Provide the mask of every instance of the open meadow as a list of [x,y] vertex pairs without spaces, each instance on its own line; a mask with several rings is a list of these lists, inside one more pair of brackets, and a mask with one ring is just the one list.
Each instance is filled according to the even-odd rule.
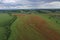
[[27,13],[26,14],[27,10],[26,12],[21,12],[23,13],[18,12],[20,13],[15,12],[13,13],[14,12],[10,13],[4,13],[6,14],[2,13],[0,15],[0,40],[60,40],[60,14],[55,13],[54,15],[53,11],[51,14],[51,12],[49,13],[48,11],[48,14],[43,12],[44,13],[40,13],[33,11],[35,12],[31,12],[31,11]]

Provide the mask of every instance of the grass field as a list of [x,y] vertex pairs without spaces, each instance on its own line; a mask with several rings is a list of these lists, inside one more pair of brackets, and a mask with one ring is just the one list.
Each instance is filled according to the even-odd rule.
[[7,28],[9,28],[8,23],[9,25],[9,21],[14,17],[7,15],[9,14],[0,14],[0,40],[7,40],[7,37],[9,29]]
[[[50,16],[49,15],[39,14],[15,14],[13,15],[17,16],[17,20],[13,23],[11,27],[12,33],[9,39],[10,40],[60,40],[60,24],[58,23],[56,23],[56,19],[54,18],[49,19]],[[59,21],[58,19],[57,21]]]
[[[47,15],[42,14],[38,15],[40,16],[46,20],[47,22],[51,24],[50,28],[54,29],[58,32],[60,33],[60,19],[55,18],[57,17],[53,18],[52,16],[49,20],[49,17],[51,16]],[[58,23],[55,22],[58,21]]]
[[[60,40],[60,20],[59,17],[55,17],[54,15],[47,15],[47,14],[12,14],[12,16],[7,14],[0,14],[0,40]],[[14,16],[16,16],[17,17],[17,19],[14,19],[15,17]],[[9,31],[11,30],[11,33]],[[12,23],[11,21],[13,21]],[[8,26],[8,29],[7,29]],[[52,17],[53,16],[53,17]],[[14,19],[14,20],[13,19]],[[11,23],[11,24],[10,23]],[[10,24],[10,25],[9,24]],[[10,33],[10,34],[9,34]],[[10,35],[10,36],[9,35]]]
[[0,14],[0,26],[2,26],[8,22],[13,18],[7,14]]

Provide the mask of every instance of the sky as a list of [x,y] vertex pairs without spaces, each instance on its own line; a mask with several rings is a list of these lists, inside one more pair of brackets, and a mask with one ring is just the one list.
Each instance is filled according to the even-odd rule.
[[0,0],[0,9],[60,9],[60,0]]

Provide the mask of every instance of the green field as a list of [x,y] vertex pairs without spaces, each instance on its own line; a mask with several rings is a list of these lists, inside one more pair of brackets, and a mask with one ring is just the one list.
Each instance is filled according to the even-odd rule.
[[[60,34],[60,19],[55,18],[57,17],[54,18],[48,15],[41,14],[38,16],[40,16],[46,20],[50,25],[51,23],[51,28],[53,29],[57,29],[55,30],[58,31]],[[55,22],[58,21],[58,23]],[[48,18],[51,17],[50,19]]]
[[8,33],[10,29],[10,20],[12,20],[13,16],[9,16],[8,14],[0,14],[0,40],[7,40]]
[[[23,17],[20,17],[21,18],[17,17],[17,20],[12,24],[11,29],[12,29],[12,33],[10,37],[9,40],[24,40],[24,37],[26,38],[25,40],[45,40],[45,38],[42,36],[42,34],[40,34],[32,26],[26,26],[24,25],[24,22],[22,20],[26,20],[28,18],[29,18],[28,15]],[[50,27],[49,27],[50,29],[54,29],[56,32],[60,33],[60,24],[59,23],[56,23],[56,19],[53,18],[49,19],[49,16],[48,15],[44,15],[44,14],[36,14],[38,16],[42,17],[44,19],[50,24],[51,24]],[[34,16],[35,14],[32,14]],[[58,18],[57,21],[59,21]],[[23,27],[25,26],[26,28]],[[19,36],[19,35],[21,35]],[[24,35],[24,37],[23,36]],[[26,36],[26,37],[25,36]]]
[[0,14],[0,26],[2,26],[7,23],[13,18],[7,14]]
[[[46,20],[47,22],[51,24],[50,28],[54,29],[58,32],[60,33],[60,19],[59,19],[55,17],[54,18],[48,15],[40,14],[42,15],[38,15],[40,16]],[[55,22],[58,21],[58,23]],[[51,17],[50,19],[48,18]]]
[[[24,23],[25,21],[27,22],[26,20],[28,20],[29,18],[28,15],[30,15],[30,14],[24,14],[23,16],[20,16],[20,17],[19,16],[16,16],[17,18],[14,20],[14,22],[12,22],[11,24],[10,23],[15,17],[12,15],[11,17],[9,14],[0,14],[0,40],[46,40],[46,38],[43,35],[35,30],[35,28],[33,28],[34,25],[31,24],[30,25],[25,25],[25,23]],[[60,19],[56,18],[56,17],[52,17],[51,15],[46,15],[46,14],[31,14],[33,16],[36,15],[42,18],[43,19],[49,24],[49,28],[55,30],[58,33],[60,34]],[[8,35],[7,33],[9,33],[9,30],[11,30],[11,34]],[[26,15],[25,17],[24,15]],[[10,37],[8,38],[8,36]],[[7,29],[8,26],[8,29]],[[50,17],[51,17],[51,18]],[[10,36],[9,35],[10,35]]]

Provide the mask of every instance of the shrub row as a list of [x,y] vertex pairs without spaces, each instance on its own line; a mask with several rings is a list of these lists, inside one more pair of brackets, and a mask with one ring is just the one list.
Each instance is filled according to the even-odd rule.
[[[7,36],[7,40],[8,40],[9,37],[11,33],[11,30],[10,28],[13,22],[18,18],[15,16],[12,18],[12,20],[9,21],[9,23],[7,25],[9,25],[6,28],[7,29],[7,34],[6,35]],[[9,26],[9,27],[8,27]]]
[[59,19],[60,21],[60,17],[56,16],[57,15],[53,15],[49,16],[49,19],[53,18],[54,20],[55,18],[56,23],[60,24]]
[[4,29],[5,27],[5,33],[4,34],[6,38],[6,39],[3,40],[8,40],[8,39],[10,36],[11,32],[11,28],[10,28],[12,24],[17,18],[18,17],[14,16],[13,17],[7,24],[6,22]]

